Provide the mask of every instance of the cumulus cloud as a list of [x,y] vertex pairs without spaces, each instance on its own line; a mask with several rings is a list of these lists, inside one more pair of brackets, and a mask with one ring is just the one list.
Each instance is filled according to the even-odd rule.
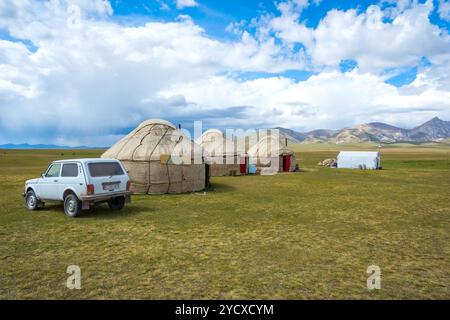
[[209,38],[188,16],[180,17],[178,21],[165,23],[153,22],[137,27],[126,27],[104,18],[111,13],[109,2],[102,8],[90,2],[77,2],[80,13],[80,21],[74,24],[68,22],[74,17],[70,1],[39,2],[23,0],[2,2],[0,18],[0,27],[6,28],[13,37],[29,40],[38,48],[35,52],[22,43],[5,40],[0,41],[0,129],[3,141],[23,139],[35,136],[44,139],[57,139],[61,137],[80,137],[82,144],[89,144],[89,136],[106,135],[127,128],[148,117],[159,114],[166,118],[174,115],[161,113],[166,107],[164,102],[155,100],[153,104],[146,104],[141,101],[153,99],[157,92],[172,84],[185,82],[223,72],[236,71],[269,71],[276,72],[300,66],[299,62],[280,55],[282,49],[271,39],[261,43],[246,32],[238,42],[223,42]]
[[450,21],[450,1],[446,0],[440,0],[439,2],[438,13],[441,19],[445,20],[446,21]]
[[178,9],[182,9],[186,7],[194,7],[198,6],[198,3],[194,0],[176,0],[176,6]]
[[[357,70],[345,73],[335,71],[323,72],[304,81],[296,81],[283,77],[274,77],[241,82],[225,77],[213,77],[199,81],[177,85],[160,93],[162,97],[170,97],[176,93],[181,94],[188,100],[205,107],[221,107],[240,104],[254,107],[245,109],[247,117],[233,120],[233,125],[247,127],[251,118],[250,125],[259,127],[274,126],[278,125],[305,130],[321,128],[339,128],[371,121],[387,121],[394,124],[409,126],[437,115],[447,119],[450,118],[450,91],[439,83],[441,75],[438,70],[426,69],[419,76],[426,85],[417,81],[408,86],[400,88],[385,83],[382,77],[369,73],[362,73]],[[231,125],[225,121],[221,125]],[[438,80],[434,83],[431,78]]]
[[[309,28],[301,19],[301,12],[304,6],[299,6],[291,1],[280,3],[278,7],[281,14],[270,21],[270,26],[282,40],[288,43],[300,43],[305,46],[315,65],[332,66],[337,67],[342,60],[356,60],[361,70],[376,72],[389,68],[416,65],[424,55],[431,61],[438,63],[449,56],[450,38],[447,31],[441,29],[430,22],[429,16],[433,10],[433,1],[429,0],[424,3],[405,1],[398,2],[397,6],[383,10],[377,5],[371,5],[363,12],[353,9],[345,10],[330,10],[320,22],[316,28]],[[389,17],[392,21],[386,21]]]

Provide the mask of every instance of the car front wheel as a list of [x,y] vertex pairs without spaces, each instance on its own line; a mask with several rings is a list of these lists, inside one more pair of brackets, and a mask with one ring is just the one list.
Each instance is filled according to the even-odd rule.
[[36,210],[40,208],[41,206],[40,202],[36,196],[34,192],[35,191],[29,190],[26,194],[25,200],[25,204],[28,210]]
[[65,197],[64,202],[64,210],[66,215],[70,217],[76,217],[80,215],[82,207],[81,201],[73,194],[70,194]]
[[110,209],[115,211],[123,209],[123,208],[125,204],[125,197],[115,197],[117,198],[110,199],[108,202],[108,204]]

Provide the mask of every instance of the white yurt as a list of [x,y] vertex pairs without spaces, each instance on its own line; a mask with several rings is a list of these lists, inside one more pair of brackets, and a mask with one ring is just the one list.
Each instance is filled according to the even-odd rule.
[[226,138],[224,134],[220,130],[214,129],[209,129],[203,133],[201,137],[195,141],[204,149],[205,155],[205,161],[210,167],[210,176],[226,176],[245,175],[247,172],[248,161],[244,151],[240,152],[239,153],[236,142]]
[[343,151],[338,154],[337,159],[337,168],[360,169],[379,169],[381,166],[381,160],[380,153],[375,151]]
[[202,148],[169,122],[158,119],[152,119],[143,122],[135,129],[102,154],[101,158],[112,158],[121,160],[127,170],[131,180],[131,190],[137,194],[149,194],[178,193],[198,191],[204,189],[208,182]]
[[[296,159],[295,152],[288,147],[285,142],[280,140],[281,139],[269,136],[265,136],[248,150],[248,153],[250,164],[255,164],[258,171],[265,170],[269,170],[277,172],[294,172],[296,165]],[[278,159],[278,167],[274,169],[274,165]]]

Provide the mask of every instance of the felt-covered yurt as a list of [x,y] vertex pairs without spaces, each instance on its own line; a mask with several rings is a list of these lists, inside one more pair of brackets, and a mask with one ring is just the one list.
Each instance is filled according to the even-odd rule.
[[151,119],[144,122],[102,154],[101,158],[112,158],[120,160],[127,170],[131,181],[131,190],[137,194],[182,193],[203,190],[207,184],[209,177],[206,172],[202,148],[171,123],[160,119]]
[[201,137],[195,141],[204,149],[205,155],[205,161],[210,167],[210,176],[227,176],[244,175],[247,173],[248,161],[246,156],[244,150],[240,151],[238,149],[237,143],[234,141],[226,138],[224,134],[220,130],[214,129],[209,129],[203,133]]
[[289,148],[283,140],[269,136],[263,136],[256,144],[249,148],[248,153],[250,164],[256,165],[257,170],[261,172],[263,170],[275,172],[294,172],[296,165],[296,159],[294,151]]

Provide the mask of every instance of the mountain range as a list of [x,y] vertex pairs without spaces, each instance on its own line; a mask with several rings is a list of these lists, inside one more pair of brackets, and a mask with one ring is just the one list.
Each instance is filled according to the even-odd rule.
[[4,144],[0,145],[0,149],[103,149],[106,147],[96,147],[78,146],[74,147],[66,146],[62,146],[51,144],[31,144],[25,143],[23,144]]
[[[388,143],[403,142],[411,142],[415,143],[430,142],[439,142],[450,138],[450,121],[444,121],[436,117],[412,129],[406,129],[379,122],[374,122],[355,126],[338,130],[320,129],[307,132],[301,132],[281,127],[277,127],[283,140],[288,139],[288,144],[299,143],[349,143],[372,142]],[[0,149],[102,149],[106,147],[94,147],[79,146],[75,147],[52,145],[54,144],[28,144],[6,144],[0,145]]]
[[278,127],[282,136],[289,139],[291,143],[315,143],[319,142],[338,143],[382,142],[383,143],[408,142],[418,143],[427,142],[438,142],[450,138],[450,121],[444,121],[436,117],[412,129],[406,129],[379,122],[374,122],[336,130],[320,129],[307,132],[300,132],[285,128]]

